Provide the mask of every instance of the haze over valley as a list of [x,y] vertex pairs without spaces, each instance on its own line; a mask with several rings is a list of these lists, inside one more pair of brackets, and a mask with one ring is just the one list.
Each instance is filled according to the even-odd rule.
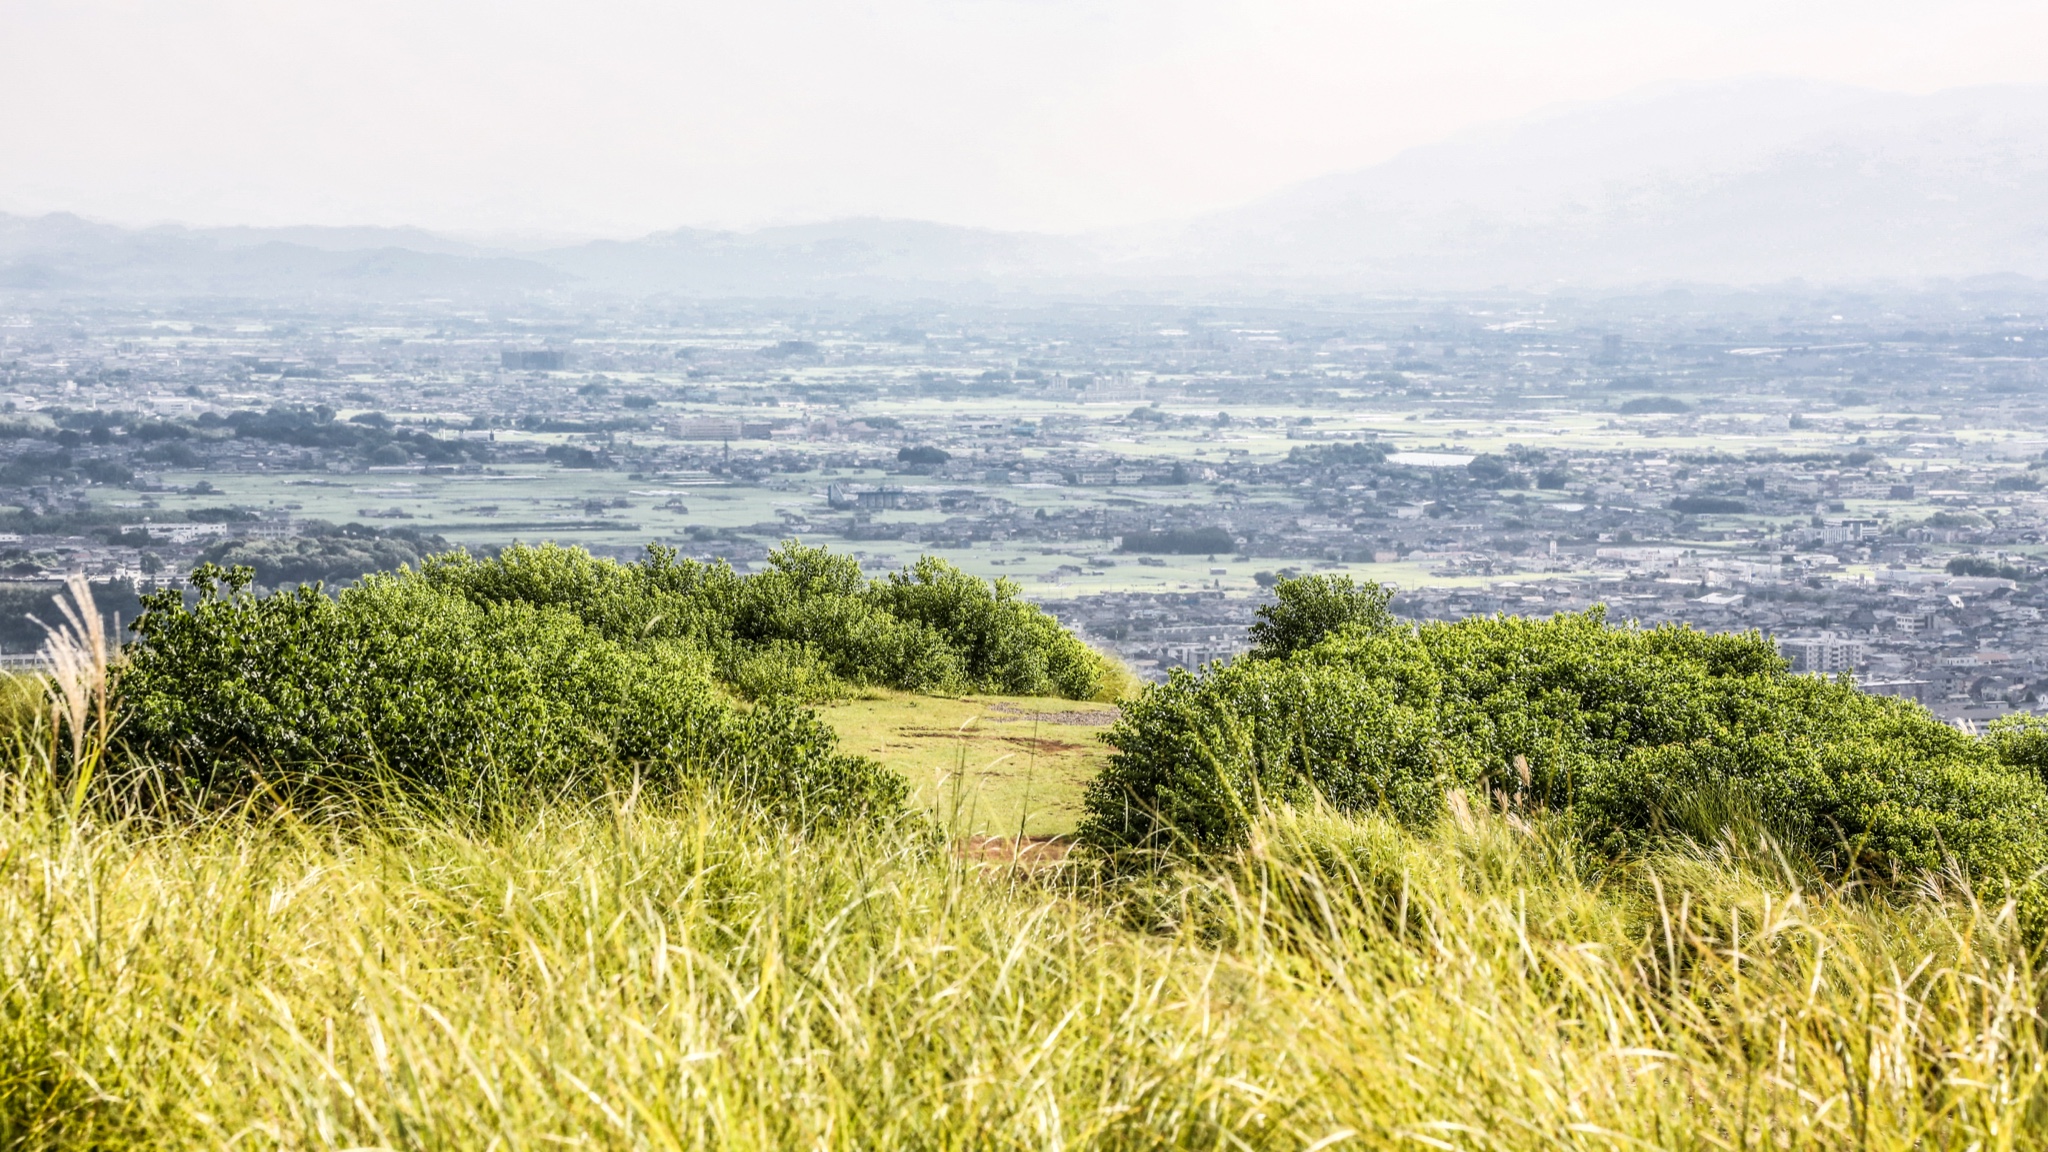
[[1598,289],[1664,284],[1877,286],[2004,275],[2048,276],[2048,87],[1992,86],[1913,96],[1777,77],[1671,85],[1465,131],[1362,170],[1322,177],[1227,211],[1140,227],[1067,234],[1016,232],[871,217],[736,231],[689,228],[629,238],[509,246],[404,228],[332,227],[256,228],[119,227],[64,214],[0,217],[0,285],[57,292],[235,295],[290,292],[391,299],[446,293],[513,298],[524,293],[759,297],[954,291],[1042,294],[1420,291]]

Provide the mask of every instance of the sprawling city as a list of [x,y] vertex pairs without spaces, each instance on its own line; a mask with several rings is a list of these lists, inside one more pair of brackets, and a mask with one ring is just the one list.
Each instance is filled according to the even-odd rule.
[[2048,410],[2042,402],[2048,314],[2040,297],[1983,292],[1395,300],[1324,306],[860,306],[682,305],[358,306],[28,304],[0,318],[0,388],[5,390],[5,650],[25,657],[41,643],[36,611],[67,573],[82,570],[117,599],[177,582],[199,561],[253,565],[263,586],[345,582],[444,550],[555,540],[626,559],[655,543],[746,570],[787,538],[847,549],[877,573],[935,553],[982,577],[1001,577],[1149,677],[1239,654],[1251,616],[1279,577],[1338,571],[1398,588],[1395,611],[1413,619],[1605,609],[1609,619],[1767,632],[1798,671],[1852,674],[1868,691],[1913,697],[1959,727],[2048,706],[2040,556],[2048,526]]

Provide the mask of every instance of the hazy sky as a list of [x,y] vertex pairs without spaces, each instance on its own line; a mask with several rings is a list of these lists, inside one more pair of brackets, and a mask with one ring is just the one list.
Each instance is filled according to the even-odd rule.
[[989,226],[1068,230],[1177,217],[1244,201],[1309,176],[1362,166],[1472,124],[1666,81],[1777,73],[1916,92],[1976,83],[2048,81],[2048,0],[1354,0],[881,0],[863,4],[760,0],[642,3],[625,0],[0,0],[0,211],[70,210],[119,222],[417,224],[445,230],[631,234],[683,225],[747,226],[855,215],[914,217]]

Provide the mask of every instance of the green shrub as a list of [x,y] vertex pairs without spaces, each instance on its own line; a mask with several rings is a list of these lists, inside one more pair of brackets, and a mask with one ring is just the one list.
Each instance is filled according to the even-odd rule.
[[929,691],[964,690],[977,686],[964,670],[962,654],[948,645],[940,631],[921,621],[900,619],[876,601],[875,593],[852,557],[791,543],[773,552],[765,571],[741,580],[730,610],[731,637],[742,651],[779,643],[808,646],[831,674],[850,683]]
[[464,802],[610,786],[629,773],[657,790],[695,782],[730,788],[777,811],[815,823],[899,811],[907,793],[903,781],[875,764],[836,752],[832,731],[813,715],[781,704],[738,711],[717,690],[706,651],[684,638],[660,637],[622,644],[558,605],[512,600],[478,602],[418,574],[377,575],[330,598],[311,586],[258,598],[246,592],[252,573],[203,565],[191,578],[199,600],[189,608],[174,590],[149,596],[116,691],[134,750],[163,766],[169,789],[202,805],[239,798],[264,785],[301,802],[359,801],[385,788]]
[[1377,631],[1395,625],[1387,606],[1392,593],[1372,582],[1358,583],[1348,576],[1309,576],[1278,581],[1274,588],[1276,602],[1259,608],[1250,631],[1254,658],[1279,658],[1315,644],[1342,627],[1354,625]]
[[[859,686],[1091,697],[1114,680],[1113,667],[1002,581],[989,584],[930,557],[882,581],[866,580],[853,558],[790,542],[753,577],[653,547],[639,564],[621,564],[561,546],[515,547],[490,560],[457,553],[427,558],[418,572],[376,575],[331,597],[313,586],[260,598],[247,593],[250,570],[203,565],[193,576],[197,605],[165,592],[148,599],[121,688],[136,749],[173,767],[175,789],[197,799],[243,796],[261,779],[310,797],[349,797],[382,780],[436,795],[483,797],[510,789],[563,789],[615,770],[633,769],[664,781],[742,781],[758,799],[828,815],[901,805],[902,783],[870,765],[835,754],[823,723],[789,706],[841,697]],[[758,703],[751,712],[733,708],[720,687]]]
[[1992,721],[1985,738],[2001,763],[2026,773],[2048,785],[2048,719],[2029,715],[2015,715]]
[[1073,699],[1091,698],[1103,676],[1102,663],[1090,649],[1040,609],[1020,599],[1021,588],[1007,578],[988,583],[936,558],[923,556],[912,568],[891,574],[873,587],[868,599],[895,617],[931,629],[957,655],[963,677],[980,691],[1018,695],[1058,695]]
[[449,547],[443,538],[408,528],[379,531],[352,525],[340,528],[315,522],[301,535],[289,539],[229,538],[206,549],[200,559],[227,568],[252,567],[258,583],[269,586],[284,586],[304,582],[324,581],[339,584],[354,580],[366,573],[418,564],[422,558]]
[[1128,706],[1108,737],[1117,752],[1088,792],[1082,837],[1103,849],[1224,846],[1241,841],[1260,804],[1321,797],[1338,811],[1380,811],[1415,826],[1437,820],[1449,790],[1557,812],[1583,840],[1606,853],[1637,853],[1674,834],[1713,838],[1735,808],[1751,811],[1767,831],[1836,874],[1882,874],[1940,868],[1952,861],[1980,877],[2021,879],[2048,862],[2048,796],[2039,773],[2048,739],[2033,727],[2010,727],[1983,742],[1947,727],[1915,703],[1863,694],[1846,682],[1794,676],[1759,634],[1709,635],[1675,625],[1646,630],[1608,626],[1598,609],[1544,621],[1499,617],[1424,624],[1415,630],[1351,625],[1276,659],[1252,657],[1173,678]]
[[742,652],[735,661],[727,682],[734,692],[750,700],[778,699],[792,702],[819,703],[843,699],[849,695],[849,685],[826,669],[811,646],[777,640],[762,647]]
[[1686,402],[1676,397],[1662,396],[1634,398],[1623,402],[1618,409],[1621,414],[1678,414],[1688,412],[1692,408]]
[[1992,558],[1977,556],[1957,556],[1948,561],[1946,569],[1951,575],[2008,579],[2016,581],[2025,581],[2029,576],[2025,569],[2015,565],[2002,564]]
[[875,582],[863,577],[855,558],[791,542],[773,551],[763,572],[743,577],[727,566],[680,559],[669,549],[655,547],[637,564],[620,564],[559,546],[514,547],[492,561],[455,554],[427,561],[425,579],[479,603],[520,603],[564,609],[618,643],[631,645],[662,638],[690,641],[711,655],[718,677],[748,696],[790,683],[800,695],[841,685],[1090,698],[1103,683],[1104,662],[1051,617],[1023,600],[1014,582],[983,582],[934,557]]

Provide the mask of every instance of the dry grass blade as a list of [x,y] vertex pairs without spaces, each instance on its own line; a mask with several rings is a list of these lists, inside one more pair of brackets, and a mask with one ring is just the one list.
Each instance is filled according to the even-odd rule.
[[798,840],[746,810],[641,800],[629,811],[550,807],[490,829],[389,824],[341,839],[291,824],[201,823],[165,832],[103,824],[52,837],[47,803],[0,806],[0,1143],[0,1147],[419,1147],[1109,1149],[1445,1146],[1462,1149],[2044,1148],[2048,1069],[2039,959],[2000,909],[1975,903],[1959,878],[1943,896],[1891,905],[1702,854],[1659,858],[1626,875],[1586,876],[1543,824],[1522,832],[1484,805],[1427,833],[1318,811],[1263,817],[1255,849],[1218,870],[1157,877],[1157,888],[1094,890],[1083,882],[977,883],[978,867],[885,829]]
[[50,669],[48,684],[53,739],[68,739],[73,793],[70,807],[75,815],[112,735],[113,718],[108,704],[114,652],[105,622],[96,605],[89,582],[81,572],[68,576],[63,594],[55,600],[63,619],[55,625],[36,619],[47,635],[41,652]]

